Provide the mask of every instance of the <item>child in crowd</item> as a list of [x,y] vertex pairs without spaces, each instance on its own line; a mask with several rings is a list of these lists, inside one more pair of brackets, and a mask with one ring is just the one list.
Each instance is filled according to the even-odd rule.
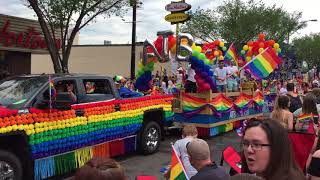
[[[197,129],[194,125],[187,125],[183,127],[182,134],[182,139],[178,140],[174,143],[174,147],[178,157],[180,158],[185,168],[187,175],[189,179],[197,173],[197,171],[190,163],[186,147],[187,144],[197,137],[198,134]],[[171,177],[170,176],[170,169],[164,176],[167,178]]]

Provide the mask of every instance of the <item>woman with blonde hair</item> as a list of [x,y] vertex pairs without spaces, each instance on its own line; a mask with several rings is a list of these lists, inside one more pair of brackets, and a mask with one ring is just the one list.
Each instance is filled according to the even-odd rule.
[[284,95],[280,95],[276,100],[276,102],[274,108],[274,109],[271,114],[271,118],[274,119],[278,120],[281,125],[285,128],[289,130],[293,130],[293,112],[292,114],[289,110],[290,103],[290,99],[288,96]]

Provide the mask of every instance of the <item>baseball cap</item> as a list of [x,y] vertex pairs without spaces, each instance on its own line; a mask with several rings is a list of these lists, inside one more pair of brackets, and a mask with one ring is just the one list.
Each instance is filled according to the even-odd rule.
[[191,141],[186,145],[187,151],[192,158],[192,159],[199,160],[205,160],[209,158],[210,158],[210,151],[209,146],[207,142],[201,139],[198,139],[198,138]]

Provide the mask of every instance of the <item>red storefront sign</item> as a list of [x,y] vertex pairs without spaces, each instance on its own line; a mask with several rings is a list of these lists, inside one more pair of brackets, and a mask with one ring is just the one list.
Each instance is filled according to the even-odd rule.
[[[0,29],[0,45],[2,45],[5,47],[13,47],[31,49],[47,49],[47,44],[44,38],[42,37],[40,32],[35,31],[34,27],[31,27],[28,31],[24,32],[12,32],[8,31],[10,24],[10,20],[6,20],[3,25]],[[61,39],[55,39],[55,43],[57,48],[60,49],[61,47]]]

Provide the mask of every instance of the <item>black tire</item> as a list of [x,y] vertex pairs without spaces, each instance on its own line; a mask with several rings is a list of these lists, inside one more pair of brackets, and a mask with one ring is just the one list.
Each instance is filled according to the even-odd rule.
[[149,121],[151,122],[147,122],[143,128],[142,133],[141,131],[140,141],[139,143],[141,152],[146,155],[149,154],[151,154],[157,152],[159,148],[161,140],[161,129],[158,123],[157,123],[153,121]]
[[[14,180],[22,180],[22,177],[23,171],[21,162],[18,157],[14,154],[10,152],[2,150],[0,150],[0,162],[4,162],[10,166],[11,169],[12,167],[12,173],[7,174],[10,175],[12,175],[13,172],[13,179]],[[4,172],[0,172],[0,178],[2,173]]]

